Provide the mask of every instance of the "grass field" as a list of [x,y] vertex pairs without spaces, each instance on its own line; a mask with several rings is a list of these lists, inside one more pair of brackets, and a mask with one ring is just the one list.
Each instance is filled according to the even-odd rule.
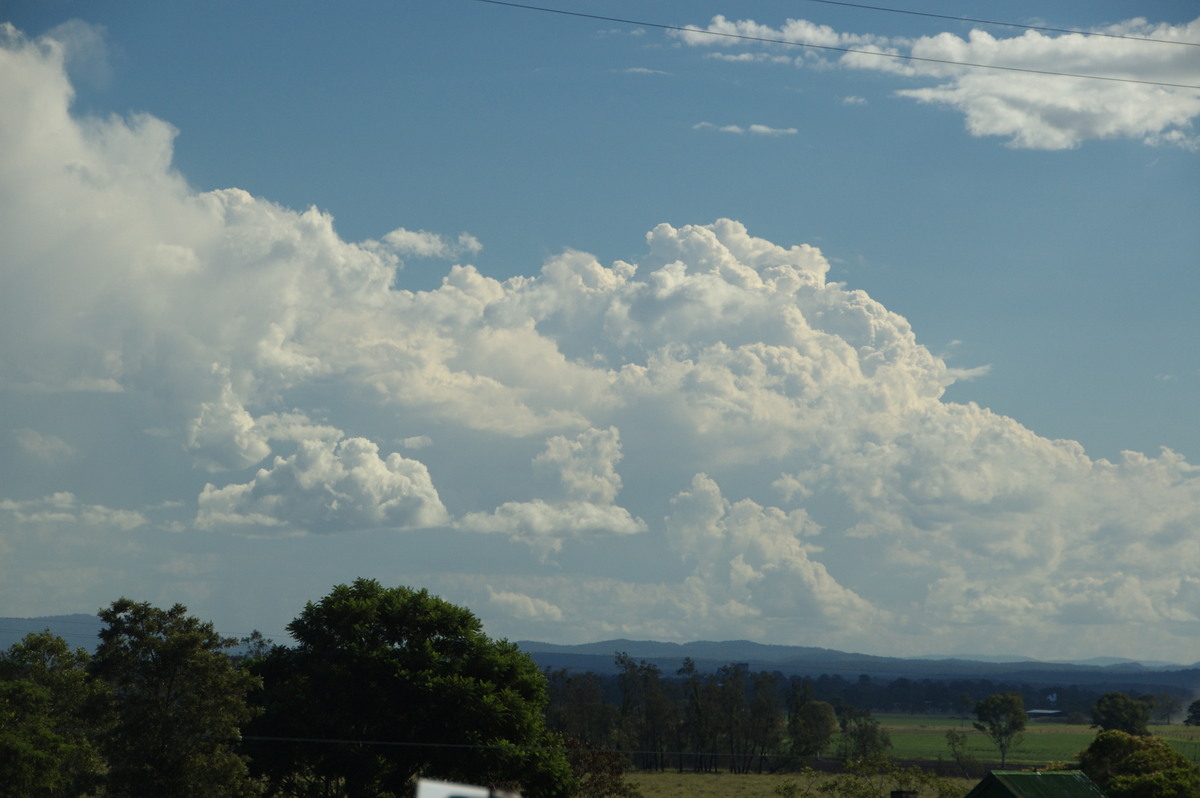
[[[987,770],[1000,767],[996,750],[985,735],[974,730],[970,719],[923,715],[910,716],[878,714],[876,718],[889,733],[892,744],[889,755],[897,760],[951,763],[952,758],[944,736],[948,730],[969,732],[968,753],[977,761],[976,772],[980,778]],[[646,798],[774,798],[776,786],[797,778],[794,774],[681,774],[669,771],[662,773],[633,773],[630,777]],[[1076,755],[1092,742],[1097,730],[1086,725],[1072,725],[1048,722],[1035,722],[1028,726],[1020,743],[1010,750],[1006,767],[1015,770],[1047,767],[1059,763],[1074,763]],[[1150,727],[1152,733],[1165,739],[1193,762],[1200,762],[1200,727],[1156,725]],[[951,779],[966,793],[979,779]]]
[[[736,775],[724,773],[715,774],[665,773],[635,773],[630,777],[645,798],[776,798],[775,787],[798,778],[794,775],[780,774],[752,774]],[[960,789],[960,794],[964,795],[976,784],[977,780],[952,779]],[[921,798],[935,798],[930,794]]]
[[[921,715],[911,716],[876,715],[890,735],[893,747],[888,753],[898,759],[947,760],[951,758],[944,734],[951,729],[969,733],[968,753],[987,767],[998,767],[998,753],[985,735],[974,730],[970,719]],[[1009,751],[1007,766],[1019,769],[1044,766],[1057,762],[1073,762],[1077,753],[1085,749],[1095,737],[1097,730],[1087,725],[1074,725],[1050,722],[1033,722],[1028,725],[1020,742]],[[1163,738],[1192,761],[1200,761],[1200,727],[1176,725],[1150,725],[1150,733]]]
[[[988,767],[998,767],[999,759],[996,749],[987,736],[974,730],[970,720],[946,717],[876,715],[890,736],[892,743],[891,756],[904,760],[951,760],[945,735],[948,729],[968,733],[968,754]],[[1007,765],[1015,768],[1042,767],[1054,762],[1069,762],[1093,740],[1096,731],[1088,726],[1038,722],[1029,724],[1019,743],[1009,750]]]

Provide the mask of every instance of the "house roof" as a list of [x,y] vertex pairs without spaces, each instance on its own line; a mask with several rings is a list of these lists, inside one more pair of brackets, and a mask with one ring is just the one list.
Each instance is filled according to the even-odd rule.
[[1103,792],[1082,771],[992,771],[974,788],[964,798],[1106,798]]

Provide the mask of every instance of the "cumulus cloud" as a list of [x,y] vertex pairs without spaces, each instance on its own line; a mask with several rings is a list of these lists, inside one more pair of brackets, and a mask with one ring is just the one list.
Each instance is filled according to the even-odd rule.
[[73,19],[56,26],[45,34],[45,40],[59,43],[63,48],[64,65],[74,82],[85,82],[100,86],[107,86],[111,79],[112,73],[109,50],[103,27],[90,24],[78,19]]
[[622,483],[615,467],[621,456],[618,430],[610,428],[606,430],[588,430],[573,438],[554,436],[548,439],[545,450],[533,460],[534,474],[557,484],[550,491],[559,495],[552,502],[541,498],[526,502],[507,502],[490,513],[468,513],[459,523],[460,528],[481,532],[502,532],[529,545],[544,559],[549,553],[561,550],[565,539],[591,534],[628,535],[646,531],[646,524],[624,508],[614,504]]
[[146,516],[136,511],[111,509],[102,505],[82,504],[73,493],[61,492],[44,497],[22,501],[0,500],[0,512],[10,516],[13,522],[24,525],[76,524],[86,526],[110,526],[125,531],[147,524]]
[[528,545],[544,561],[551,552],[561,551],[565,539],[590,534],[629,535],[644,531],[646,525],[622,507],[577,501],[551,503],[540,499],[525,502],[507,502],[489,513],[476,512],[466,514],[458,524],[458,528],[475,532],[503,534]]
[[259,469],[251,482],[230,484],[219,488],[209,483],[200,494],[198,524],[205,528],[224,526],[327,532],[384,527],[400,529],[440,526],[449,519],[424,465],[394,453],[382,460],[376,444],[363,438],[349,438],[335,444],[325,441],[303,441],[291,457],[277,457],[270,468]]
[[524,619],[541,620],[559,622],[565,619],[561,610],[549,602],[523,594],[509,591],[496,591],[488,587],[489,597],[492,604],[503,613]]
[[719,485],[705,474],[695,475],[690,488],[671,498],[672,512],[666,519],[667,533],[676,549],[699,564],[694,578],[702,579],[711,594],[725,593],[724,602],[741,605],[744,618],[806,616],[808,624],[833,628],[862,628],[886,620],[887,613],[838,583],[821,564],[809,559],[805,538],[818,536],[821,530],[802,508],[787,512],[775,507],[763,507],[748,499],[732,504],[722,496]]
[[[675,35],[689,46],[737,46],[757,48],[757,52],[732,54],[727,60],[780,60],[773,50],[785,44],[853,50],[826,57],[826,51],[810,48],[789,60],[800,66],[840,67],[890,72],[906,79],[936,81],[936,85],[900,90],[896,94],[925,103],[947,105],[964,113],[968,131],[974,136],[1005,136],[1012,147],[1053,150],[1075,147],[1091,139],[1130,138],[1154,145],[1168,143],[1195,149],[1199,144],[1192,124],[1200,112],[1200,76],[1191,47],[1176,43],[1200,41],[1200,19],[1177,25],[1133,19],[1103,28],[1104,37],[1082,33],[1048,34],[1033,30],[1004,38],[976,29],[964,37],[946,33],[910,39],[840,32],[802,20],[789,20],[777,29],[751,20],[732,21],[718,14],[706,27],[691,26]],[[1099,76],[1118,80],[1096,80],[1039,73]],[[1000,66],[1004,70],[982,69],[967,64]]]
[[[859,289],[827,280],[829,262],[815,246],[767,241],[736,220],[652,228],[638,257],[605,265],[586,253],[566,250],[520,276],[499,281],[468,265],[451,266],[434,290],[409,290],[398,270],[402,254],[473,251],[470,241],[408,231],[357,244],[339,238],[327,213],[288,209],[234,188],[198,193],[171,166],[172,127],[148,115],[85,120],[73,115],[61,44],[27,40],[7,28],[0,59],[0,235],[0,389],[15,411],[4,420],[23,457],[65,453],[63,402],[85,415],[95,441],[71,436],[72,473],[6,483],[0,502],[0,570],[32,562],[20,589],[48,591],[63,545],[77,552],[79,584],[105,586],[129,534],[155,535],[155,548],[139,551],[138,578],[197,592],[189,575],[250,558],[266,592],[280,588],[277,557],[331,539],[257,541],[286,534],[358,532],[329,578],[384,569],[478,598],[505,630],[562,639],[747,637],[906,653],[942,649],[949,634],[963,649],[1055,652],[1124,640],[1143,656],[1191,650],[1199,625],[1200,471],[1171,451],[1095,461],[1073,442],[1042,439],[1012,419],[943,398],[947,385],[981,370],[951,368],[919,342],[908,321]],[[222,541],[221,557],[181,561],[164,540],[186,547]],[[418,541],[386,561],[378,555],[381,540]],[[399,442],[405,453],[381,452],[378,441]],[[103,529],[101,546],[80,530]],[[298,566],[325,574],[323,560]]]
[[612,503],[621,487],[621,480],[615,469],[616,464],[621,458],[619,434],[615,427],[604,430],[589,430],[571,439],[564,436],[555,436],[549,439],[545,450],[534,459],[534,467],[556,475],[566,495],[570,498],[601,503]]
[[398,228],[383,236],[384,243],[399,255],[445,259],[457,258],[464,254],[476,254],[482,250],[482,244],[473,236],[467,233],[460,233],[456,239],[449,239],[439,234],[425,231],[413,231],[402,228]]

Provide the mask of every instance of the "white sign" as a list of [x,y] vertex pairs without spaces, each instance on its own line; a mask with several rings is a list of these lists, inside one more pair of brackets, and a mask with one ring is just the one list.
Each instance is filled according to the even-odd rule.
[[419,779],[417,785],[416,798],[491,798],[493,793],[489,788],[427,779]]

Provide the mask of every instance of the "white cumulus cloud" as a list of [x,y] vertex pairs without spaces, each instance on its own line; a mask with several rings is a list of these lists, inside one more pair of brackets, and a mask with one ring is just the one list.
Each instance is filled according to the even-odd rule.
[[[196,595],[216,610],[277,595],[295,571],[342,579],[353,569],[478,599],[508,633],[564,639],[749,637],[902,653],[941,650],[950,638],[963,650],[1132,653],[1169,658],[1193,649],[1200,616],[1200,471],[1174,452],[1129,453],[1117,462],[1093,459],[1075,442],[1043,439],[1011,418],[944,398],[946,386],[981,369],[953,369],[921,343],[908,321],[858,288],[827,280],[829,261],[816,246],[766,241],[740,221],[654,226],[641,254],[609,264],[568,249],[505,281],[456,264],[433,291],[406,288],[400,255],[474,251],[472,241],[404,230],[388,243],[343,241],[327,213],[286,208],[239,189],[197,192],[172,168],[172,127],[150,115],[85,119],[74,114],[61,44],[25,39],[8,27],[0,51],[0,373],[7,439],[21,458],[72,454],[70,469],[8,467],[0,508],[0,567],[9,597],[35,593],[62,611],[101,605],[119,578],[164,598]],[[220,587],[221,572],[254,573],[238,600]],[[845,42],[837,32],[798,27],[794,35]],[[358,534],[275,541],[301,531]],[[405,453],[381,452],[378,440],[402,444]],[[1049,142],[1031,121],[1020,130]],[[1079,133],[1079,120],[1050,127]]]
[[398,528],[430,527],[444,524],[449,519],[424,465],[394,453],[381,460],[376,444],[363,438],[349,438],[335,444],[325,441],[303,441],[294,456],[277,458],[271,467],[260,469],[249,483],[234,483],[219,488],[207,484],[199,498],[199,526],[208,527],[245,525],[267,529],[278,527],[293,530],[327,532],[379,527]]
[[[1200,67],[1188,42],[1200,41],[1200,19],[1177,25],[1130,19],[1094,32],[1057,33],[1028,30],[1019,35],[999,36],[977,29],[963,37],[948,32],[911,39],[847,33],[793,18],[776,28],[750,20],[732,20],[718,14],[705,26],[691,26],[675,35],[689,46],[754,48],[754,52],[729,54],[726,60],[779,60],[779,47],[800,45],[853,50],[836,54],[817,49],[803,50],[790,61],[801,66],[832,66],[890,72],[913,81],[933,81],[934,85],[899,90],[896,94],[925,103],[947,105],[963,113],[969,133],[976,136],[1004,136],[1012,147],[1053,150],[1075,147],[1088,140],[1122,138],[1196,148],[1199,140],[1192,124],[1200,113]],[[1096,76],[1104,80],[1069,75]],[[1002,67],[990,69],[970,65]]]
[[383,241],[398,254],[402,255],[448,259],[458,257],[463,254],[475,254],[482,250],[482,244],[473,236],[464,232],[455,239],[450,239],[439,234],[425,231],[413,231],[402,228],[398,228],[384,235]]

